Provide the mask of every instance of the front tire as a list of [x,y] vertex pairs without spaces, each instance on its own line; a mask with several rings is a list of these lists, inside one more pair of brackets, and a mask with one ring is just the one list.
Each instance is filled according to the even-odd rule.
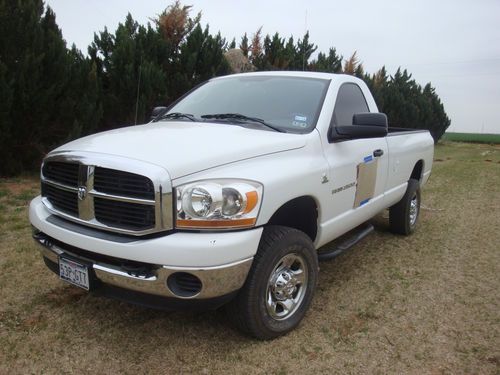
[[295,229],[279,226],[269,226],[264,229],[257,253],[246,281],[236,298],[228,306],[229,316],[240,330],[259,339],[272,339],[285,334],[293,329],[299,324],[309,307],[315,290],[318,274],[318,263],[316,251],[309,237],[302,232]]
[[389,220],[391,231],[398,234],[407,235],[413,233],[416,227],[420,211],[421,194],[420,193],[420,184],[418,180],[414,179],[410,179],[404,196],[400,201],[389,209]]

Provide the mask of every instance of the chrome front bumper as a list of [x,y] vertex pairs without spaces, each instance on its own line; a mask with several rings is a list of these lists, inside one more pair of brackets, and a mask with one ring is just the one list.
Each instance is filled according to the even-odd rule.
[[[122,267],[115,265],[93,260],[91,256],[82,256],[77,254],[69,249],[65,249],[63,245],[57,245],[47,236],[39,233],[34,235],[35,242],[39,245],[42,255],[52,262],[58,264],[59,256],[66,254],[73,258],[79,259],[86,263],[91,265],[96,277],[100,282],[128,290],[165,297],[184,299],[208,299],[223,296],[240,289],[244,283],[253,261],[253,257],[232,263],[219,266],[198,268],[194,267],[171,267],[164,265],[156,266],[146,275],[133,274]],[[190,297],[180,296],[171,291],[167,284],[169,276],[178,272],[187,273],[196,276],[201,282],[202,286],[200,292]]]

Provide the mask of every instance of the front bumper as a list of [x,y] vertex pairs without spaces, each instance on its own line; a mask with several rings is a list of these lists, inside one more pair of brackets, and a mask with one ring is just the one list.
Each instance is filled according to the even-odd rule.
[[[123,288],[108,284],[100,283],[98,288],[92,289],[91,293],[100,296],[107,297],[145,307],[166,310],[180,310],[199,311],[216,309],[228,302],[236,296],[237,291],[221,296],[207,299],[183,299],[166,297],[152,294],[145,293]],[[56,274],[59,274],[59,265],[44,257],[44,261],[48,268]]]
[[[61,255],[86,263],[97,281],[96,285],[111,286],[125,290],[161,297],[174,298],[178,300],[207,300],[231,294],[242,287],[249,271],[260,240],[262,228],[244,231],[221,233],[175,233],[160,237],[145,239],[134,239],[130,241],[113,240],[113,238],[94,236],[87,231],[80,232],[51,219],[51,215],[45,208],[39,198],[35,198],[30,205],[30,220],[35,229],[34,237],[44,258],[56,266]],[[187,274],[200,280],[201,286],[198,292],[185,296],[169,284],[169,278],[179,273]]]
[[[184,299],[208,299],[225,295],[238,290],[243,285],[252,263],[253,257],[222,266],[202,268],[180,267],[173,267],[141,264],[142,267],[137,267],[133,270],[125,265],[119,266],[120,259],[112,259],[113,264],[95,260],[90,252],[81,253],[80,249],[71,248],[67,249],[57,241],[41,233],[36,233],[34,238],[40,249],[43,256],[56,265],[60,256],[66,256],[89,265],[98,282],[117,287],[143,293],[167,297],[172,297]],[[179,272],[187,273],[196,277],[201,281],[201,288],[199,292],[189,296],[177,295],[167,284],[168,277]]]

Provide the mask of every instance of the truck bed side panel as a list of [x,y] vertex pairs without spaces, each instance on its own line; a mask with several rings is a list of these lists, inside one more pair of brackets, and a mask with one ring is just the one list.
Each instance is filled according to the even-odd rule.
[[420,178],[422,185],[426,182],[430,174],[433,158],[433,140],[428,131],[408,131],[391,133],[387,138],[389,153],[389,166],[386,193],[386,205],[390,206],[399,201],[404,194],[406,189],[407,181],[409,180],[413,170],[417,163],[422,159],[423,165],[423,169]]

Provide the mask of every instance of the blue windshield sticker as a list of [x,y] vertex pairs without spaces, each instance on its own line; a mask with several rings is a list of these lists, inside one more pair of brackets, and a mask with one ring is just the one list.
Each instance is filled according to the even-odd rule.
[[301,122],[305,122],[307,121],[307,117],[306,116],[296,115],[295,116],[295,121]]

